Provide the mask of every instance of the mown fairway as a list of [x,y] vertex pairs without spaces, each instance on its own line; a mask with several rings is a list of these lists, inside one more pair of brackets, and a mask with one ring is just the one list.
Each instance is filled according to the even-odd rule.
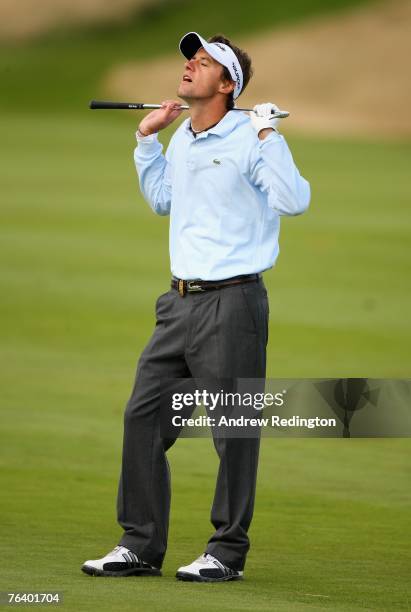
[[[1,156],[2,208],[1,242],[2,400],[1,590],[63,590],[66,610],[306,610],[409,610],[411,596],[405,593],[409,584],[410,440],[263,440],[256,511],[251,533],[253,543],[245,582],[222,585],[191,585],[174,581],[175,568],[200,554],[211,531],[208,520],[217,464],[210,440],[181,440],[170,452],[174,487],[169,548],[162,579],[92,579],[80,573],[82,561],[104,554],[117,543],[120,531],[115,522],[115,500],[120,461],[123,409],[131,388],[136,361],[153,328],[155,297],[168,289],[168,219],[156,217],[140,197],[132,159],[134,119],[90,112],[85,109],[84,116],[9,114],[0,119],[3,144]],[[312,209],[304,217],[283,220],[279,266],[264,275],[271,299],[271,318],[268,375],[273,377],[314,376],[409,377],[410,368],[410,315],[409,187],[405,182],[411,147],[406,145],[303,140],[289,136],[288,140],[302,173],[313,183]]]

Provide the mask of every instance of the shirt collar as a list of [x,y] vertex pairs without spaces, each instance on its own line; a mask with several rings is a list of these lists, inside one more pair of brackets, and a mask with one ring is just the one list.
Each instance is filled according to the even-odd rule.
[[[219,122],[213,127],[206,131],[197,134],[196,139],[208,137],[209,134],[214,134],[218,136],[223,137],[227,135],[234,130],[236,126],[246,118],[244,114],[238,111],[228,111]],[[193,139],[194,137],[190,130],[190,118],[187,118],[183,123],[184,129]]]

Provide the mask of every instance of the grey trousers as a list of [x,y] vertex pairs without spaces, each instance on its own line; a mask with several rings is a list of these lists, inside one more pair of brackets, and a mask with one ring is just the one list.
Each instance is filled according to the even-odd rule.
[[[189,293],[182,297],[173,288],[158,298],[156,304],[156,327],[138,362],[134,386],[125,410],[122,463],[117,502],[118,521],[124,532],[119,544],[127,547],[149,563],[161,569],[166,550],[170,503],[170,474],[166,452],[176,440],[160,438],[160,378],[265,378],[269,311],[267,294],[262,278],[257,281],[196,293]],[[233,569],[243,570],[249,546],[248,530],[253,515],[260,438],[214,438],[214,445],[220,460],[214,499],[211,512],[211,521],[215,529],[205,550]]]

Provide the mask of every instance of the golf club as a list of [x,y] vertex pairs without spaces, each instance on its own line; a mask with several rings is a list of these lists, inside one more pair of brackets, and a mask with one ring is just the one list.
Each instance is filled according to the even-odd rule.
[[[119,109],[134,110],[157,109],[162,108],[162,105],[158,104],[131,103],[123,102],[118,102],[102,101],[92,100],[89,105],[89,109]],[[284,110],[274,111],[272,111],[273,118],[285,118],[289,116],[289,112]],[[236,107],[231,110],[247,112],[253,112],[253,109],[249,108],[238,108]],[[181,109],[186,110],[190,107],[186,105],[181,105]]]

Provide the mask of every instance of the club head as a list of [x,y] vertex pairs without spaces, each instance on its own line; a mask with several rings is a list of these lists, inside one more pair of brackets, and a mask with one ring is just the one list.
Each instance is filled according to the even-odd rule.
[[288,111],[280,110],[278,111],[272,111],[273,118],[286,118],[288,117],[290,113]]

